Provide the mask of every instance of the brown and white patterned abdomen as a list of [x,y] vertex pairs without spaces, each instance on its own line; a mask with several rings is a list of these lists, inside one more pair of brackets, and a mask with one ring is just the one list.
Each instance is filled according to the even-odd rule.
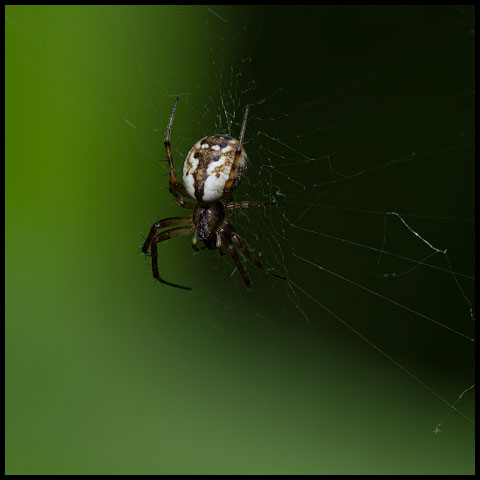
[[[207,202],[212,202],[222,198],[225,184],[229,177],[231,168],[233,163],[238,141],[229,135],[213,135],[204,138],[197,142],[192,148],[188,154],[185,161],[183,171],[183,181],[187,191],[190,196],[198,201]],[[243,148],[237,167],[232,189],[232,191],[239,185],[246,172],[248,162],[248,158]]]

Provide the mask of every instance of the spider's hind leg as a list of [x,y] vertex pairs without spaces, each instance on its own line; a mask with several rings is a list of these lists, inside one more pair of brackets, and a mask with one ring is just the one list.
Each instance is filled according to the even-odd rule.
[[194,209],[194,204],[185,201],[185,197],[189,200],[186,189],[179,181],[176,175],[175,167],[173,161],[170,139],[171,135],[171,131],[179,98],[177,97],[171,114],[164,141],[164,145],[169,163],[169,190],[179,205],[183,208]]
[[231,194],[234,181],[240,157],[242,153],[247,120],[249,109],[249,105],[245,108],[244,117],[241,129],[239,141],[236,149],[234,159],[230,171],[229,177],[225,184],[223,192],[225,197],[229,199],[230,202],[234,200],[227,197]]

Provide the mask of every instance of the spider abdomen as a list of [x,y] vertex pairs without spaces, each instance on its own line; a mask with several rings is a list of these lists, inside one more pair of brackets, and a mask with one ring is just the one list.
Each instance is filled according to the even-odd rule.
[[[200,202],[212,202],[222,198],[225,184],[229,178],[230,172],[235,156],[235,152],[239,141],[228,135],[211,135],[203,138],[194,145],[188,154],[185,161],[183,172],[183,181],[188,194],[193,198]],[[248,163],[248,158],[243,148],[242,150],[231,190],[232,191],[238,186],[245,175]]]

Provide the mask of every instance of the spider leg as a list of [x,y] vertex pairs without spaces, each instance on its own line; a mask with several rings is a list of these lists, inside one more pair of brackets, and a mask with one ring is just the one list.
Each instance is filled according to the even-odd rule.
[[189,235],[195,231],[195,229],[192,225],[192,227],[178,227],[170,229],[160,233],[152,238],[151,245],[152,267],[153,277],[161,283],[174,287],[187,290],[191,290],[191,288],[168,282],[169,281],[164,280],[159,276],[157,258],[157,244],[164,241],[171,239]]
[[256,267],[273,276],[280,279],[287,280],[287,278],[283,276],[277,274],[266,268],[247,248],[241,239],[238,235],[234,230],[230,222],[227,223],[229,228],[228,233],[234,245],[244,253],[245,255]]
[[233,260],[241,276],[243,281],[247,287],[247,288],[251,289],[251,282],[246,273],[241,263],[237,253],[227,233],[222,236],[223,243],[225,244],[228,253],[229,253]]
[[196,233],[195,233],[192,239],[192,241],[191,245],[195,252],[198,253],[200,252],[200,248],[197,245],[198,239]]
[[146,254],[149,246],[153,237],[156,233],[158,229],[166,227],[173,227],[184,226],[188,225],[192,223],[192,217],[174,217],[170,218],[164,219],[158,221],[152,226],[145,242],[142,248],[142,253]]
[[237,168],[238,163],[242,152],[247,120],[249,109],[248,105],[245,110],[244,117],[241,129],[240,139],[236,149],[234,158],[230,172],[229,178],[226,182],[224,188],[224,195],[230,194],[231,190],[234,180]]
[[177,97],[174,105],[165,136],[164,144],[169,164],[170,175],[169,182],[169,190],[175,198],[181,207],[186,208],[193,209],[195,204],[187,203],[183,197],[187,197],[187,193],[185,187],[179,182],[177,178],[172,156],[170,138],[172,126],[179,98]]
[[226,204],[224,208],[228,211],[239,208],[244,208],[261,207],[271,203],[272,202],[259,202],[243,201],[241,202],[231,202]]

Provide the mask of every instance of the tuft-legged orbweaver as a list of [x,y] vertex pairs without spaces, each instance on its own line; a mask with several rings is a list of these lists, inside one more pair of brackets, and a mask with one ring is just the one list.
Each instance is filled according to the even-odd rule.
[[[197,241],[201,240],[207,249],[217,249],[223,255],[222,245],[224,245],[232,258],[246,286],[250,289],[251,283],[239,259],[236,247],[258,268],[278,278],[286,279],[266,269],[258,259],[250,253],[234,229],[228,218],[233,209],[264,206],[267,202],[233,202],[233,192],[241,182],[246,172],[248,161],[243,145],[248,111],[246,107],[239,141],[226,134],[218,134],[205,137],[196,143],[187,155],[183,170],[183,186],[177,179],[171,151],[170,136],[176,110],[179,99],[177,98],[174,105],[167,129],[164,143],[169,164],[169,190],[182,208],[192,209],[194,214],[189,217],[176,217],[160,220],[153,225],[142,248],[142,253],[147,254],[149,247],[151,252],[153,277],[163,284],[183,289],[190,290],[190,288],[166,281],[159,276],[157,260],[157,244],[170,239],[194,234],[192,246],[198,253]],[[165,227],[176,227],[170,229],[157,234],[158,230]],[[190,199],[196,199],[196,203],[189,203]]]

